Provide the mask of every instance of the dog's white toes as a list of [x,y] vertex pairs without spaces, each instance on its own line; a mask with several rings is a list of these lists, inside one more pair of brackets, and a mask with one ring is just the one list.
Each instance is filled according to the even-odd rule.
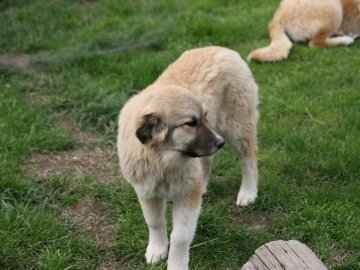
[[349,45],[353,43],[354,41],[354,39],[352,37],[348,36],[344,36],[343,38],[344,44]]
[[245,191],[247,192],[245,192],[241,190],[240,191],[238,194],[236,204],[237,206],[241,206],[243,207],[248,205],[252,203],[256,200],[257,196],[257,192],[250,192],[252,193]]
[[148,264],[154,264],[158,263],[163,260],[167,258],[168,253],[168,249],[166,245],[166,247],[154,246],[148,246],[145,256],[146,260]]

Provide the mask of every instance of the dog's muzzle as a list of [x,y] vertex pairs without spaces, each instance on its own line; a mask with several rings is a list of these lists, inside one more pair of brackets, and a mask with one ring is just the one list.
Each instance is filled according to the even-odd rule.
[[197,157],[210,156],[214,154],[224,146],[225,142],[222,137],[213,131],[212,132],[207,135],[209,136],[203,136],[202,139],[198,139],[193,141],[193,142],[186,151],[184,151],[185,154],[190,157]]

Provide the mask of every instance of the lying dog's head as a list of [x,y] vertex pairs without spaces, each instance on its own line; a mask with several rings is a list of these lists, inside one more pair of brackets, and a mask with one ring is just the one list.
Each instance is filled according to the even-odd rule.
[[205,105],[194,95],[189,91],[183,88],[175,86],[167,86],[160,89],[155,89],[149,98],[148,103],[140,115],[137,126],[136,135],[142,144],[148,145],[152,147],[156,147],[161,150],[170,151],[176,151],[188,156],[193,157],[209,156],[215,153],[224,145],[224,141],[210,126],[207,120],[207,111]]

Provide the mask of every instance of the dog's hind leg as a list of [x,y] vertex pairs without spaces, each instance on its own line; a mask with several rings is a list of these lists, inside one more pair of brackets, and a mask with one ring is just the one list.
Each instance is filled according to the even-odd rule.
[[309,42],[309,46],[311,47],[324,46],[331,46],[348,45],[352,44],[354,42],[354,38],[349,36],[343,35],[345,36],[328,37],[324,39],[313,39]]
[[257,196],[258,189],[257,188],[258,181],[257,156],[256,124],[256,122],[252,121],[247,121],[249,122],[242,123],[240,132],[236,134],[232,133],[229,137],[229,143],[235,151],[239,159],[242,172],[242,181],[241,185],[240,190],[237,196],[236,205],[241,206],[246,206],[249,204],[254,202]]
[[160,198],[147,199],[138,197],[142,208],[144,217],[149,229],[149,241],[146,252],[145,257],[148,264],[154,264],[159,262],[167,258],[168,252],[168,246],[169,242],[167,236],[166,221],[165,217],[166,203],[164,199]]
[[[236,88],[244,87],[244,83],[242,86],[230,88],[224,93],[223,109],[219,115],[217,126],[219,133],[224,136],[225,140],[234,150],[239,159],[242,172],[242,181],[239,193],[238,192],[236,203],[239,206],[246,206],[255,201],[257,194],[258,173],[257,164],[257,128],[258,112],[256,107],[257,103],[257,88],[255,84],[251,83],[247,84],[248,90],[240,91]],[[244,92],[253,97],[245,98]]]
[[331,37],[332,33],[333,35],[334,29],[328,28],[324,28],[319,31],[313,36],[309,42],[309,47],[331,46],[348,45],[353,43],[354,42],[354,38],[350,36],[344,35]]

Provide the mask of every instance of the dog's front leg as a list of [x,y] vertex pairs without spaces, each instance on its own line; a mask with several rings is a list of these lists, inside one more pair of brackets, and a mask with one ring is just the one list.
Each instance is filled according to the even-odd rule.
[[159,262],[167,258],[168,250],[168,243],[165,214],[166,204],[165,200],[161,198],[157,198],[147,199],[138,197],[139,199],[145,219],[149,229],[149,241],[146,252],[145,257],[148,264],[154,264]]
[[190,245],[193,239],[195,233],[196,227],[197,222],[200,211],[201,205],[201,193],[200,189],[196,188],[188,196],[183,199],[173,201],[173,228],[170,239],[170,247],[167,270],[187,270],[189,261],[189,253]]

